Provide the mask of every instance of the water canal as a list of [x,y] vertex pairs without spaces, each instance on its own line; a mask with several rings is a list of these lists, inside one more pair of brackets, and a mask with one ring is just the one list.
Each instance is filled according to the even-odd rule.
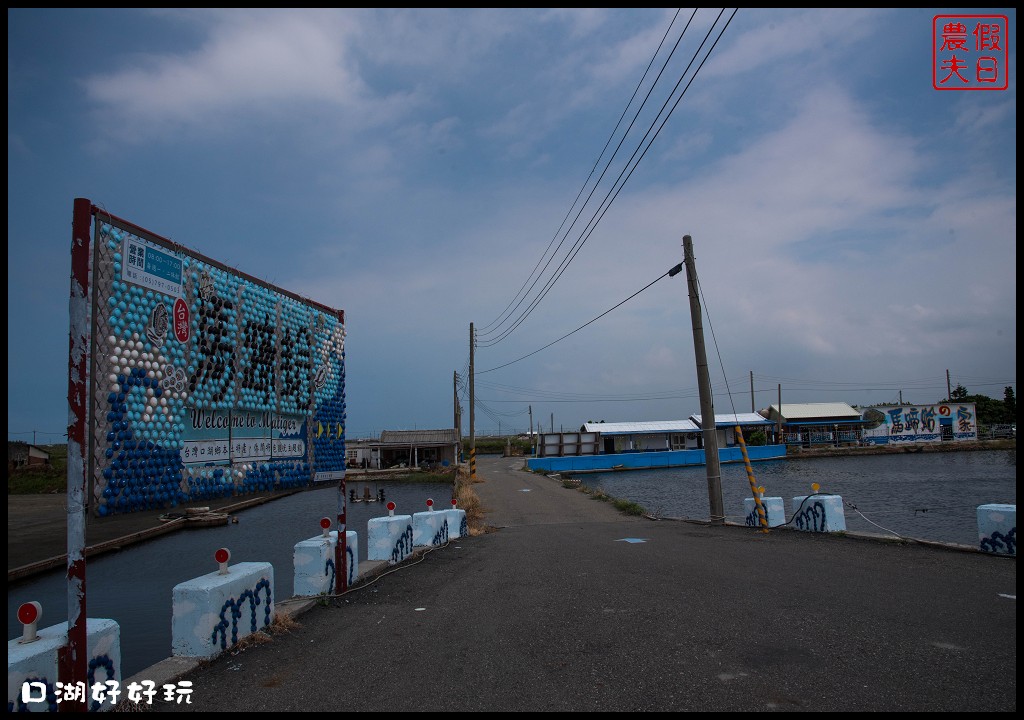
[[[90,618],[110,618],[120,625],[122,677],[126,679],[171,655],[171,603],[173,586],[218,569],[213,555],[220,546],[229,548],[232,562],[270,562],[274,569],[275,602],[293,596],[293,548],[296,543],[320,534],[319,519],[337,516],[337,484],[330,483],[238,512],[238,524],[176,531],[113,553],[89,559],[87,571],[87,613]],[[20,637],[23,630],[14,612],[23,602],[38,600],[44,609],[40,629],[64,621],[67,616],[67,581],[64,567],[8,586],[9,639]],[[361,498],[366,485],[374,496],[383,489],[386,500],[396,502],[396,514],[411,514],[427,510],[426,499],[434,499],[436,508],[450,507],[451,483],[425,483],[379,482],[350,481],[349,485]],[[346,512],[347,528],[358,533],[360,561],[367,560],[366,540],[367,520],[388,514],[384,502],[349,503]]]
[[[757,485],[765,487],[765,496],[782,496],[789,520],[791,498],[812,493],[812,483],[819,483],[821,493],[842,495],[848,531],[974,546],[978,544],[977,525],[977,505],[992,503],[1016,504],[1016,450],[913,453],[761,461],[751,464]],[[710,514],[707,477],[705,467],[680,468],[582,474],[576,476],[589,487],[638,504],[657,517],[707,520]],[[721,465],[723,503],[727,522],[744,523],[744,499],[750,497],[749,481],[743,464]]]

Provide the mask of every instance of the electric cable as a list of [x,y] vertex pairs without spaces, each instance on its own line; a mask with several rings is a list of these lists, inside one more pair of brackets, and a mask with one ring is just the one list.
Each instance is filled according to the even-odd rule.
[[559,265],[554,276],[545,285],[537,296],[512,324],[498,335],[487,342],[484,346],[493,345],[502,340],[518,327],[529,316],[558,280],[589,238],[641,161],[659,134],[685,94],[736,13],[734,11],[673,105],[638,158],[637,154],[661,117],[676,91],[682,83],[700,52],[717,25],[724,9],[719,14],[681,76],[636,149],[610,190],[607,194],[573,246]]
[[680,271],[681,265],[675,266],[628,297],[576,329],[538,349],[521,357],[499,366],[478,372],[477,375],[483,374],[506,367],[536,354],[579,331],[611,312],[646,290],[665,277],[673,276]]
[[[669,25],[664,34],[660,43],[632,94],[629,100],[623,110],[617,122],[603,148],[596,160],[580,190],[555,233],[544,252],[541,256],[528,277],[509,303],[496,320],[495,320],[479,329],[486,336],[489,330],[497,324],[501,326],[499,321],[503,321],[505,315],[516,299],[530,281],[542,261],[543,261],[555,240],[561,232],[565,224],[586,188],[594,174],[602,158],[607,151],[629,109],[636,97],[657,57],[661,50],[668,35],[678,16],[681,9],[677,9]],[[629,133],[629,128],[624,134],[623,139]],[[657,82],[657,78],[651,88],[652,91]],[[614,154],[609,160],[609,164],[614,158]],[[640,109],[642,110],[644,104],[642,102]],[[683,37],[681,33],[680,40]],[[697,11],[695,9],[694,16]],[[683,34],[686,32],[684,28]],[[633,127],[631,122],[630,127]],[[692,21],[693,16],[690,17]],[[646,104],[646,97],[644,102]],[[555,252],[557,253],[557,246]],[[547,265],[544,266],[546,270]],[[678,40],[676,44],[678,45]],[[650,93],[649,91],[648,98]]]

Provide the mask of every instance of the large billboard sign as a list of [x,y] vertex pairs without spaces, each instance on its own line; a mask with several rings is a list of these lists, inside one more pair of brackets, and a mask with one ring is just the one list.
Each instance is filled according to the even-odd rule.
[[976,404],[951,402],[931,405],[913,405],[875,406],[868,411],[869,417],[863,431],[863,439],[874,444],[907,443],[934,443],[949,441],[977,440]]
[[345,314],[247,275],[93,207],[89,288],[89,397],[85,455],[91,494],[87,501],[96,516],[172,507],[184,503],[300,487],[319,480],[343,480],[345,461]]

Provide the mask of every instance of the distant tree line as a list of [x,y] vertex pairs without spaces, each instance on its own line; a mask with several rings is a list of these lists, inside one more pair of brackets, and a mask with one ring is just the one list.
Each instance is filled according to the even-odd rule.
[[1004,397],[1002,401],[980,394],[971,394],[963,385],[958,384],[949,397],[941,402],[955,402],[974,403],[976,408],[977,421],[980,426],[987,426],[1016,423],[1016,405],[1014,392],[1012,386],[1006,386],[1004,390]]

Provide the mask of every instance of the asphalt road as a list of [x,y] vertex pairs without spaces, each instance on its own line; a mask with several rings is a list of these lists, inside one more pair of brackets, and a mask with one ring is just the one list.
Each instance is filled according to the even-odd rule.
[[193,684],[192,705],[154,704],[156,711],[389,711],[1016,711],[1016,559],[932,547],[776,529],[767,535],[747,528],[637,519],[549,478],[520,471],[521,459],[480,457],[476,490],[496,531],[454,541],[297,617],[298,626],[268,642],[223,655],[186,676]]

